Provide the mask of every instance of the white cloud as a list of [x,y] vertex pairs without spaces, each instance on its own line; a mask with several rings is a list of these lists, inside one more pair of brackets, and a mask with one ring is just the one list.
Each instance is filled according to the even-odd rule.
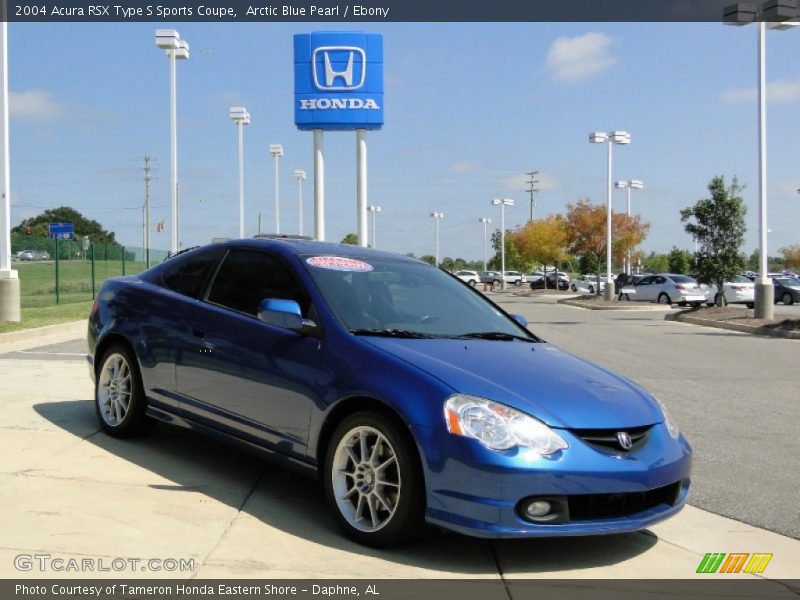
[[67,110],[66,106],[55,99],[51,91],[44,90],[29,90],[21,92],[9,92],[9,113],[11,118],[26,121],[46,121],[58,119],[65,114]]
[[451,166],[451,170],[458,173],[472,173],[482,171],[483,167],[480,163],[468,161],[461,161],[456,163]]
[[584,35],[572,37],[560,37],[551,44],[546,59],[546,66],[556,81],[567,83],[579,83],[603,72],[614,66],[619,60],[610,52],[614,43],[614,39],[603,33],[591,32]]
[[[795,81],[783,79],[781,80],[776,80],[767,84],[767,97],[768,101],[778,103],[788,103],[796,101],[800,98],[800,81]],[[732,103],[755,102],[757,98],[756,87],[727,90],[722,93],[722,98],[726,101]]]

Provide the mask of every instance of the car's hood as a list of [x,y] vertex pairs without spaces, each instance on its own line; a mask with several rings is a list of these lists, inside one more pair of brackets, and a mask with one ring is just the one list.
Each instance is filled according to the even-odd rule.
[[548,344],[511,341],[440,339],[402,339],[369,337],[364,341],[414,365],[444,382],[459,393],[474,395],[507,404],[534,416],[554,427],[590,429],[636,427],[660,422],[664,419],[660,410],[647,392],[630,381]]

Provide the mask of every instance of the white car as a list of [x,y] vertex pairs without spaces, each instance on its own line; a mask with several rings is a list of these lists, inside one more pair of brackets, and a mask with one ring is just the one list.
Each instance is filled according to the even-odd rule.
[[478,273],[474,271],[464,270],[460,270],[454,274],[457,278],[464,282],[473,287],[480,281],[480,277]]
[[[596,275],[581,275],[572,280],[569,288],[574,292],[593,294],[596,293],[598,285],[598,279]],[[601,293],[605,290],[605,282],[601,278],[599,281],[599,288]]]
[[505,271],[503,278],[505,281],[506,285],[510,285],[521,286],[524,281],[526,281],[526,277],[520,272],[516,271]]
[[[744,304],[749,308],[754,308],[755,290],[755,283],[746,277],[742,276],[737,276],[730,282],[725,282],[723,285],[726,299],[729,304]],[[708,287],[707,296],[707,304],[710,306],[715,305],[718,292],[716,285],[712,285]]]
[[525,281],[527,283],[533,283],[543,278],[544,277],[544,273],[540,271],[533,271],[527,275]]

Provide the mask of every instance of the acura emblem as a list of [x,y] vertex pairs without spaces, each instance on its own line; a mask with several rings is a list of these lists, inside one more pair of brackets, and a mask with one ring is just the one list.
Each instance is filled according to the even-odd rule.
[[623,431],[624,432],[617,432],[616,436],[618,441],[621,448],[625,450],[630,450],[633,445],[632,441],[628,433]]

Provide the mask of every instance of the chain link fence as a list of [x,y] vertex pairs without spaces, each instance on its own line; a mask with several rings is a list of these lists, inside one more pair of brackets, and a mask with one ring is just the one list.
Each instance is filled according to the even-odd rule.
[[28,238],[24,247],[12,247],[13,267],[19,272],[22,308],[44,307],[92,300],[103,281],[111,277],[135,274],[164,260],[169,254],[165,251],[150,249],[148,253],[144,248],[109,244],[87,244],[76,241],[62,241],[45,238]]

